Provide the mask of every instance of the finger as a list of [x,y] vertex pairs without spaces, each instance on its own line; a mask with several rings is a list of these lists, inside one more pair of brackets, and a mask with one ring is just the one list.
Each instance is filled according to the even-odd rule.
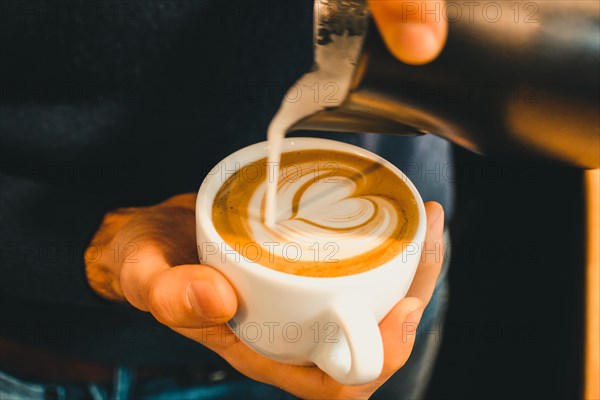
[[152,243],[144,243],[136,254],[134,259],[124,260],[121,272],[121,286],[126,299],[134,306],[142,310],[151,312],[159,322],[172,327],[199,327],[204,326],[208,323],[220,323],[228,320],[235,314],[237,307],[237,299],[233,289],[225,277],[217,271],[210,267],[201,265],[183,265],[171,268],[165,259],[162,251],[158,246]]
[[221,324],[232,318],[237,309],[237,298],[234,290],[228,281],[221,273],[210,267],[202,265],[181,265],[156,273],[148,283],[146,305],[148,309],[158,321],[170,327],[182,327],[191,328],[205,327],[209,324]]
[[[148,311],[148,288],[153,277],[159,273],[167,270],[171,267],[164,257],[164,252],[159,246],[152,242],[146,241],[131,241],[134,247],[134,251],[132,255],[124,258],[122,261],[119,278],[122,291],[127,301],[135,307],[144,311]],[[117,235],[115,243],[117,245],[121,242],[119,239],[120,235]]]
[[416,329],[422,315],[424,308],[424,303],[419,298],[411,297],[406,297],[399,302],[388,314],[380,324],[380,328],[384,349],[384,363],[382,379],[386,380],[394,373],[406,363],[412,351],[416,337]]
[[399,0],[370,0],[369,4],[371,12],[377,24],[383,39],[391,53],[397,58],[405,63],[418,65],[433,61],[442,50],[447,38],[447,21],[442,16],[441,11],[445,1],[431,0],[419,2]]
[[269,359],[253,350],[240,340],[226,324],[206,329],[186,329],[176,328],[175,331],[197,342],[201,343],[221,356],[235,369],[246,376],[257,381],[276,386],[291,394],[304,398],[338,398],[335,394],[340,391],[343,386],[331,378],[317,367],[311,366],[304,367],[285,364]]
[[195,193],[187,193],[174,196],[159,205],[179,206],[191,209],[195,209],[195,206],[197,194]]
[[420,262],[415,275],[406,297],[416,297],[422,300],[425,305],[428,304],[434,291],[436,282],[442,267],[444,252],[443,234],[444,224],[444,214],[442,206],[438,203],[434,202],[427,202],[425,205],[427,216],[427,231],[423,246]]
[[[246,345],[225,325],[208,329],[174,329],[179,333],[206,346],[220,355],[233,367],[241,373],[257,381],[277,386],[286,391],[300,397],[309,398],[367,398],[396,371],[403,366],[409,357],[414,345],[416,329],[424,308],[423,302],[417,298],[405,298],[396,305],[381,323],[380,327],[384,348],[384,362],[383,371],[380,378],[374,382],[359,386],[344,386],[333,379],[317,367],[301,367],[280,363],[267,358],[255,352]],[[288,379],[291,375],[295,379]]]

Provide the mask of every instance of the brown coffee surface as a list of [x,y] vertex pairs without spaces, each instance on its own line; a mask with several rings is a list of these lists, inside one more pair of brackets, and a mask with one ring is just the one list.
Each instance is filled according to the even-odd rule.
[[[417,202],[410,189],[404,181],[384,165],[353,154],[327,150],[302,150],[282,154],[279,181],[277,185],[278,222],[271,229],[265,225],[265,201],[268,165],[266,157],[244,166],[226,180],[215,198],[212,211],[213,222],[219,235],[230,247],[250,261],[281,272],[310,277],[332,277],[356,274],[381,266],[411,245],[419,222]],[[230,171],[233,166],[222,166]]]

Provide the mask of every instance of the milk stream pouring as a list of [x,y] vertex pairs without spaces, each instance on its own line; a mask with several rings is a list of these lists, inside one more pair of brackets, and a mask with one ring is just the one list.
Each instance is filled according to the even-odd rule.
[[[506,156],[545,158],[584,168],[600,167],[600,1],[469,2],[438,2],[435,16],[449,21],[448,42],[439,57],[428,65],[412,66],[398,61],[389,53],[370,17],[366,0],[316,0],[314,8],[314,66],[290,91],[300,84],[335,85],[336,96],[314,99],[310,96],[294,103],[285,101],[269,126],[268,137],[272,144],[269,160],[275,167],[279,159],[279,143],[287,131],[309,130],[408,135],[434,134],[478,153]],[[274,204],[278,168],[269,168],[269,191],[267,199],[266,221],[271,224],[277,219]]]

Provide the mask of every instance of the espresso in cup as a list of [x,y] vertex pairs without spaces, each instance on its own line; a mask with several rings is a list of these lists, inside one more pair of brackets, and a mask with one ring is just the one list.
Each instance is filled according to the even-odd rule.
[[[285,273],[311,277],[338,277],[361,273],[382,265],[396,257],[413,242],[419,223],[419,211],[415,197],[402,178],[381,163],[358,155],[332,150],[305,149],[282,153],[280,165],[268,165],[266,157],[241,167],[229,166],[237,171],[227,178],[218,192],[213,203],[212,214],[215,229],[227,245],[251,262]],[[276,223],[271,226],[265,225],[265,198],[269,168],[279,167],[279,179],[277,185],[277,202]]]

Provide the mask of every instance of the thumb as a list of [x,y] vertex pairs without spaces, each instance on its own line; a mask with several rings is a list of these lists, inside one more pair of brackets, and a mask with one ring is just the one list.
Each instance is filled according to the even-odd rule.
[[167,263],[160,248],[148,243],[138,251],[137,262],[123,263],[120,276],[123,293],[128,301],[134,306],[142,310],[151,312],[158,321],[170,327],[181,328],[201,328],[209,324],[225,322],[233,317],[237,309],[237,298],[234,290],[226,278],[213,268],[203,265],[183,265],[172,267]]
[[440,13],[445,4],[443,0],[417,2],[402,0],[370,0],[369,4],[373,17],[390,52],[398,59],[408,64],[419,65],[429,62],[436,58],[443,48],[447,38],[448,28],[446,19]]

